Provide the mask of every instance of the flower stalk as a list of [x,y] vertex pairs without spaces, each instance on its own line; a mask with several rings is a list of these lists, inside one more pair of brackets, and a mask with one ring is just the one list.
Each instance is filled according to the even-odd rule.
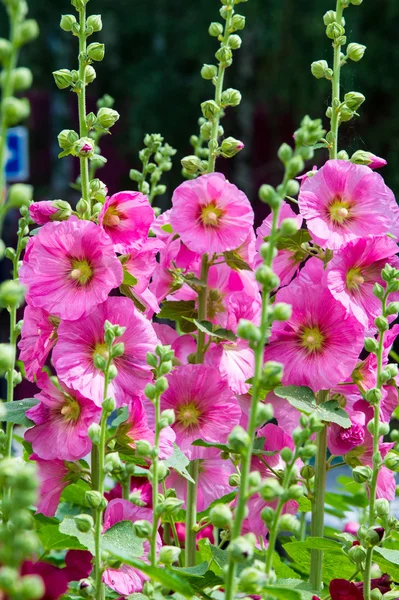
[[[83,2],[79,12],[80,21],[79,38],[79,76],[80,86],[76,89],[78,96],[79,130],[80,138],[87,138],[88,132],[86,110],[86,76],[87,56],[87,44],[86,21],[86,4]],[[81,191],[82,197],[89,208],[90,204],[90,189],[89,166],[89,158],[86,156],[80,156]]]
[[[331,131],[331,136],[330,159],[337,159],[338,149],[338,133],[340,121],[340,83],[341,61],[341,48],[340,37],[336,37],[333,42],[334,54],[333,68],[332,85],[332,100]],[[342,0],[337,0],[336,7],[336,23],[341,24],[343,13],[343,9]]]

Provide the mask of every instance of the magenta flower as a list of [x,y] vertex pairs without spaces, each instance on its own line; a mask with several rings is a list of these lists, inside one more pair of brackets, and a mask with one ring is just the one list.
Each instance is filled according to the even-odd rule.
[[39,225],[43,225],[47,223],[52,221],[51,217],[60,210],[55,206],[53,201],[41,201],[39,202],[33,202],[29,207],[29,213],[31,218],[35,223]]
[[[141,440],[145,440],[153,444],[155,440],[155,432],[149,427],[147,415],[140,399],[134,399],[129,406],[129,417],[127,421],[129,428],[125,433],[132,441],[129,445],[133,448],[136,448],[135,442]],[[176,437],[175,433],[171,427],[166,427],[161,430],[159,442],[159,456],[162,460],[172,456],[174,449],[173,443],[174,444]]]
[[378,156],[371,153],[370,154],[369,159],[370,157],[371,163],[367,166],[372,169],[376,169],[381,168],[387,165],[387,161],[381,157],[378,157]]
[[[346,380],[355,367],[364,342],[364,329],[355,317],[347,313],[345,309],[322,284],[323,276],[323,264],[318,258],[312,258],[306,264],[297,279],[277,293],[276,300],[292,304],[292,316],[288,321],[273,323],[271,342],[265,349],[265,359],[280,362],[284,365],[283,385],[303,385],[311,387],[315,391],[330,388]],[[318,286],[317,294],[312,291]]]
[[64,384],[59,384],[61,389],[54,385],[46,373],[41,373],[37,383],[41,390],[35,397],[41,402],[27,411],[27,417],[34,422],[35,426],[25,432],[25,439],[32,444],[33,451],[41,458],[47,460],[58,459],[72,461],[79,460],[88,454],[91,448],[91,442],[88,436],[88,429],[91,424],[100,420],[101,411],[94,403],[75,391],[68,388]]
[[[277,255],[273,262],[273,269],[280,279],[281,285],[283,286],[288,284],[298,269],[300,264],[305,258],[304,253],[300,251],[296,252],[286,249],[280,249]],[[263,222],[256,232],[256,250],[259,254],[260,247],[270,234],[272,225],[272,214],[270,214]],[[291,208],[287,202],[283,202],[281,208],[279,216],[278,227],[285,218],[295,219],[299,230],[301,228],[303,220],[302,215],[297,215]],[[256,262],[257,266],[264,262],[258,253]]]
[[[374,320],[381,312],[381,302],[373,293],[374,282],[382,283],[381,272],[386,263],[398,268],[399,260],[396,255],[398,251],[398,246],[393,240],[385,236],[356,239],[350,242],[334,253],[334,258],[328,263],[326,279],[328,287],[334,297],[366,327],[374,328]],[[392,295],[392,300],[397,300],[399,293]]]
[[42,308],[52,315],[71,321],[77,320],[89,314],[100,304],[105,301],[110,291],[122,282],[122,267],[116,256],[110,238],[93,222],[71,219],[67,221],[50,223],[43,226],[30,246],[20,271],[21,282],[28,287],[28,303],[36,308]]
[[212,173],[185,182],[176,189],[172,198],[172,208],[170,220],[174,232],[178,233],[185,244],[192,250],[201,254],[206,253],[220,253],[238,248],[246,239],[254,220],[253,210],[246,196],[234,185],[228,182],[221,173]]
[[[152,508],[152,487],[150,483],[147,478],[138,476],[136,477],[132,476],[130,479],[130,492],[133,493],[135,492],[138,493],[139,499],[142,503],[142,505],[148,508]],[[118,482],[113,488],[104,494],[108,502],[116,498],[121,499],[123,495],[122,485]]]
[[58,318],[50,315],[45,311],[39,308],[34,308],[28,305],[25,309],[21,337],[18,346],[20,350],[19,359],[24,363],[26,376],[29,381],[34,381],[35,376],[41,371],[51,350],[57,341],[57,329],[59,322]]
[[[363,591],[363,582],[352,582],[342,579],[335,579],[330,582],[329,592],[330,590],[331,600],[364,600]],[[371,590],[378,589],[383,595],[391,590],[391,582],[388,575],[383,575],[379,578],[375,578],[371,580]]]
[[179,336],[179,335],[171,326],[164,324],[153,323],[154,330],[161,344],[166,345],[170,345],[175,355],[175,359],[177,359],[180,364],[188,364],[189,356],[196,353],[197,345],[195,339],[189,334]]
[[[196,544],[198,549],[198,540],[205,538],[209,539],[210,543],[214,544],[213,526],[210,524],[199,531],[196,535]],[[176,530],[179,542],[181,547],[184,548],[186,541],[186,528],[185,523],[181,522],[176,522]]]
[[246,383],[253,376],[255,360],[253,351],[248,347],[248,343],[242,340],[235,342],[222,342],[218,344],[212,344],[206,353],[205,358],[205,364],[219,368],[218,369],[221,377],[227,381],[230,388],[235,394],[245,394],[250,389],[250,384]]
[[173,426],[176,436],[176,443],[183,452],[191,459],[202,457],[203,448],[192,446],[192,442],[198,439],[213,443],[225,443],[232,428],[239,423],[241,411],[237,401],[225,380],[221,379],[218,369],[201,365],[184,365],[176,369],[168,376],[169,388],[161,397],[161,410],[170,409],[175,410],[176,420]]
[[124,191],[107,198],[99,215],[99,224],[110,237],[114,245],[117,252],[122,253],[129,252],[130,247],[134,242],[141,241],[147,238],[150,227],[154,220],[154,212],[146,196],[138,192]]
[[35,461],[37,465],[40,483],[40,499],[36,511],[50,517],[54,516],[57,510],[61,494],[64,488],[68,486],[72,482],[71,475],[68,465],[65,461],[57,459],[51,460],[44,460],[35,454],[31,454],[30,460]]
[[134,306],[130,299],[119,297],[110,297],[87,317],[78,321],[61,323],[58,330],[58,341],[53,351],[53,360],[58,377],[69,387],[76,390],[100,406],[103,400],[104,384],[104,374],[94,366],[94,355],[98,353],[106,357],[107,349],[104,340],[104,324],[106,320],[126,328],[125,333],[117,340],[124,344],[124,354],[113,361],[119,373],[109,386],[108,395],[114,397],[118,406],[128,403],[131,398],[140,396],[145,386],[152,378],[151,370],[146,361],[146,354],[155,350],[157,339],[151,324]]
[[369,235],[381,235],[389,231],[394,217],[390,205],[390,191],[385,185],[381,176],[365,166],[352,164],[348,161],[338,160],[329,160],[313,177],[308,179],[302,184],[298,200],[301,214],[307,221],[308,228],[315,242],[323,248],[338,249],[346,242]]
[[[109,587],[120,594],[126,596],[142,590],[143,584],[148,578],[140,571],[130,566],[123,564],[119,569],[107,568],[103,575],[103,582]],[[126,500],[120,499],[114,499],[107,506],[104,516],[104,532],[119,522],[128,520],[133,523],[138,520],[147,520],[152,522],[152,510],[144,507],[138,507]],[[143,561],[148,562],[147,558],[150,548],[150,543],[146,540],[143,544],[144,550]],[[158,532],[157,534],[156,541],[157,551],[162,546],[162,542]]]
[[[203,456],[199,460],[199,473],[197,481],[198,492],[197,493],[197,510],[200,512],[207,509],[212,502],[221,498],[233,490],[229,484],[229,477],[236,471],[230,461],[221,459],[219,450],[211,448],[207,449],[203,448]],[[187,495],[187,481],[177,472],[172,470],[166,481],[167,488],[175,488],[178,498],[183,499],[186,503]]]
[[366,420],[365,413],[361,411],[357,411],[350,414],[351,421],[351,425],[349,428],[345,429],[336,424],[332,423],[328,430],[328,447],[332,455],[341,456],[346,454],[355,448],[361,446],[365,440],[366,432]]
[[151,277],[157,265],[156,257],[159,251],[165,246],[163,242],[154,238],[151,238],[142,242],[134,243],[131,247],[128,255],[123,256],[123,265],[125,270],[134,277],[138,281],[130,289],[132,293],[139,303],[148,308],[153,312],[159,312],[160,310],[156,297],[148,288]]

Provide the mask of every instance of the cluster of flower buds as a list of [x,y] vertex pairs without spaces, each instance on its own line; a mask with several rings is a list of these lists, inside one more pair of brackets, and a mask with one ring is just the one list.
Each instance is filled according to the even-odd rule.
[[147,134],[144,138],[144,147],[139,153],[139,158],[142,164],[142,170],[130,169],[130,179],[137,182],[139,191],[147,196],[151,205],[156,196],[163,195],[166,191],[166,186],[160,182],[163,173],[170,171],[172,167],[172,157],[176,154],[176,150],[167,143],[164,143],[164,138],[159,134]]

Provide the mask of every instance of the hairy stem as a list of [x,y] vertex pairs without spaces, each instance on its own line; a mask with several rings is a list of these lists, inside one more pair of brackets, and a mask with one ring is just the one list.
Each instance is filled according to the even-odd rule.
[[[86,116],[86,73],[85,73],[87,62],[87,41],[85,27],[86,29],[86,5],[79,11],[80,19],[79,48],[79,79],[81,83],[81,87],[78,92],[79,133],[80,138],[88,136],[88,130]],[[82,198],[86,201],[88,207],[90,206],[89,169],[89,158],[80,156],[80,163],[81,185]]]
[[154,446],[155,456],[152,463],[152,500],[153,518],[151,538],[151,543],[150,560],[152,565],[156,566],[157,562],[156,549],[157,551],[156,545],[159,517],[157,512],[158,498],[158,490],[159,484],[158,480],[159,476],[159,457],[160,421],[160,395],[158,392],[155,398],[155,437]]
[[[332,81],[332,102],[331,131],[333,135],[330,150],[330,159],[336,159],[338,152],[338,140],[339,118],[340,90],[341,52],[341,46],[335,42],[333,43],[334,51],[333,76]],[[337,0],[336,9],[336,20],[340,25],[343,12],[342,0]]]
[[196,524],[197,485],[199,463],[198,460],[192,460],[188,469],[189,473],[194,481],[194,483],[188,481],[187,484],[186,519],[186,534],[185,557],[185,566],[187,567],[194,566],[196,562],[196,533],[193,528]]

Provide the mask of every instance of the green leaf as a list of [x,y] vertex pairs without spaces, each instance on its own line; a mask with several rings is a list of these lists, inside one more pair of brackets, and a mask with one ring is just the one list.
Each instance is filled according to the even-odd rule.
[[77,538],[82,546],[88,550],[93,554],[95,553],[94,537],[92,532],[84,533],[79,531],[77,527],[73,517],[69,516],[66,516],[59,526],[59,531],[64,534],[70,536]]
[[302,581],[303,580],[296,578],[278,578],[274,585],[280,588],[284,588],[295,589],[295,591],[299,592],[301,600],[311,600],[314,596],[315,592],[310,584]]
[[66,487],[63,491],[60,498],[62,502],[67,502],[73,505],[77,505],[83,507],[88,507],[85,499],[86,491],[91,490],[90,485],[83,481],[79,481]]
[[167,319],[179,322],[181,330],[185,333],[189,333],[195,331],[196,329],[195,325],[189,320],[197,317],[197,312],[194,299],[189,301],[163,301],[161,309],[157,316],[161,319]]
[[133,524],[130,520],[125,520],[117,523],[103,534],[102,539],[102,549],[108,551],[116,558],[123,560],[122,556],[119,554],[122,552],[124,557],[126,552],[130,557],[140,557],[144,555],[143,540],[134,535]]
[[32,398],[28,398],[20,401],[15,401],[7,403],[2,403],[5,410],[5,414],[2,418],[2,421],[8,422],[19,425],[22,425],[26,427],[30,427],[34,424],[31,420],[26,417],[26,411],[35,406],[39,403],[39,400]]
[[225,261],[228,266],[234,270],[245,270],[252,271],[252,268],[244,261],[240,255],[233,251],[227,251],[223,253]]
[[138,281],[132,274],[127,271],[127,269],[123,269],[123,280],[122,285],[126,286],[131,287],[135,286],[138,282]]
[[298,252],[303,253],[302,244],[307,243],[312,239],[308,231],[304,229],[300,229],[292,236],[283,236],[278,239],[277,244],[277,249],[280,250],[285,249],[295,253]]
[[293,406],[305,414],[314,414],[321,420],[327,422],[332,422],[337,424],[344,428],[348,428],[352,425],[350,419],[346,412],[341,408],[336,400],[331,400],[319,405],[316,404],[315,396],[312,390],[305,386],[280,386],[273,391],[279,397],[284,398]]
[[387,549],[388,548],[375,547],[373,554],[373,561],[378,564],[383,573],[388,573],[395,581],[399,581],[399,550]]
[[172,567],[172,571],[173,571],[179,574],[186,575],[192,577],[201,578],[207,572],[208,568],[208,561],[204,561],[198,565],[191,567],[182,567],[184,568],[176,567]]
[[112,427],[117,427],[128,419],[129,415],[127,406],[123,406],[118,412],[118,416],[112,421]]
[[85,549],[86,546],[82,545],[78,540],[78,539],[67,534],[62,533],[59,529],[59,525],[57,522],[56,524],[44,525],[37,530],[38,537],[46,552],[53,550],[81,549]]
[[183,453],[176,444],[173,444],[174,448],[173,454],[164,461],[164,465],[175,470],[186,479],[194,484],[194,481],[188,472],[186,468],[189,464],[189,460]]
[[[273,568],[278,578],[290,579],[291,578],[301,581],[300,576],[287,565],[283,562],[280,556],[277,552],[273,552]],[[293,585],[289,587],[294,587]]]
[[299,512],[310,512],[312,509],[312,504],[310,500],[304,496],[302,496],[297,500],[298,504],[298,508]]
[[294,590],[282,587],[274,586],[268,586],[265,590],[266,594],[271,596],[279,600],[301,600],[303,597],[299,591]]
[[233,331],[218,327],[214,325],[208,321],[199,321],[194,318],[182,317],[187,321],[189,321],[195,325],[198,330],[202,332],[217,338],[234,342],[237,340],[237,336],[235,335]]
[[310,537],[302,542],[297,541],[293,542],[289,542],[284,545],[284,549],[294,562],[298,568],[308,574],[310,570],[310,558],[312,549],[323,550],[323,581],[328,584],[332,579],[337,578],[349,579],[353,573],[353,564],[345,554],[340,543],[336,541],[329,539],[314,537]]
[[[225,444],[213,443],[207,442],[201,439],[199,439],[192,442],[192,446],[198,446],[208,448],[216,448],[224,452],[228,452],[229,453],[233,452],[229,446]],[[267,451],[259,449],[254,447],[253,454],[255,455],[274,456],[276,453],[276,451]],[[262,447],[264,443],[264,438],[262,438]],[[257,440],[254,441],[256,445]]]
[[226,550],[223,550],[217,546],[212,545],[209,540],[209,539],[206,538],[198,540],[198,546],[200,553],[202,559],[210,563],[209,568],[212,571],[217,575],[221,577],[223,576],[223,568],[227,565],[228,559],[228,554]]

